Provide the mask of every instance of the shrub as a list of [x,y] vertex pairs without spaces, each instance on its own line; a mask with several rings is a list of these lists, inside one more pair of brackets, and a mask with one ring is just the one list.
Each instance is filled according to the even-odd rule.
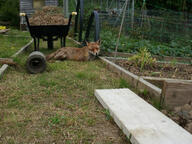
[[1,15],[0,20],[3,21],[7,21],[11,23],[11,25],[19,25],[19,0],[0,0],[1,5],[0,6],[0,17]]
[[143,69],[143,68],[150,67],[155,63],[156,63],[156,59],[151,56],[150,52],[148,52],[147,48],[141,48],[139,52],[135,55],[128,59],[128,60],[132,62],[138,67],[140,67],[140,71],[144,70]]

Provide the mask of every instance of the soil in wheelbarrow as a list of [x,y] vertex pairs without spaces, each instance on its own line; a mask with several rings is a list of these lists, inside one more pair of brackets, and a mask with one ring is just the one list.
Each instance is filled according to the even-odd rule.
[[42,10],[37,10],[32,16],[29,20],[30,25],[34,26],[45,25],[67,25],[68,23],[68,19],[64,17],[63,12],[62,14],[62,9],[54,6],[46,6],[41,9]]
[[118,65],[135,74],[139,76],[148,76],[155,77],[166,78],[181,79],[188,80],[192,80],[192,65],[183,64],[167,63],[162,63],[156,62],[149,66],[147,66],[142,69],[133,62],[128,60],[121,59],[119,60],[109,59]]

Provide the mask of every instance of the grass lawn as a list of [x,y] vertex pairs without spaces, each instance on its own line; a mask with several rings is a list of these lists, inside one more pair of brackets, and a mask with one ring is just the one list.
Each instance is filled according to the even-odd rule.
[[[30,41],[30,37],[26,37],[29,36],[29,33],[25,32],[21,32],[17,30],[11,30],[5,35],[9,35],[8,36],[2,35],[0,35],[0,58],[8,58],[12,56],[14,54],[22,47]],[[19,35],[19,37],[14,37],[18,35]]]
[[[24,63],[28,53],[22,55],[15,60],[22,65],[16,69],[11,67],[0,82],[0,143],[6,144],[37,143],[75,144],[120,144],[129,143],[128,140],[116,125],[111,118],[108,111],[105,110],[97,100],[94,95],[94,90],[97,89],[118,88],[129,87],[129,85],[123,80],[113,73],[107,70],[104,65],[99,60],[87,62],[80,62],[68,61],[49,63],[47,70],[44,74],[31,75],[25,72]],[[68,40],[67,45],[75,45]],[[49,52],[45,49],[43,49],[44,54]],[[58,48],[59,41],[55,46]],[[47,46],[43,44],[43,48]]]

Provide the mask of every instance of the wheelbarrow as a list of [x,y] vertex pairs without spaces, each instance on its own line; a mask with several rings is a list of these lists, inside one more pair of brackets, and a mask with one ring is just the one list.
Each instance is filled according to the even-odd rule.
[[46,69],[47,64],[46,63],[46,59],[44,54],[40,52],[39,51],[39,43],[40,39],[44,39],[42,40],[47,41],[48,47],[48,49],[53,49],[53,41],[58,40],[59,37],[61,41],[61,47],[64,47],[66,43],[66,37],[68,34],[72,17],[72,16],[77,14],[76,12],[72,12],[72,13],[69,18],[68,24],[66,25],[46,25],[34,26],[30,25],[28,17],[25,13],[20,13],[20,16],[25,16],[28,28],[31,36],[34,40],[34,49],[35,51],[30,54],[28,58],[26,63],[26,67],[29,73],[35,74],[44,72]]
[[34,49],[35,51],[39,51],[39,43],[40,39],[44,39],[42,40],[47,41],[48,49],[53,49],[53,41],[58,40],[59,37],[61,42],[61,47],[64,47],[66,44],[66,38],[68,34],[70,27],[72,16],[77,14],[76,12],[72,12],[72,14],[70,14],[69,20],[67,25],[44,25],[34,26],[30,25],[28,17],[25,13],[22,13],[19,15],[24,16],[25,16],[28,28],[31,36],[34,40]]

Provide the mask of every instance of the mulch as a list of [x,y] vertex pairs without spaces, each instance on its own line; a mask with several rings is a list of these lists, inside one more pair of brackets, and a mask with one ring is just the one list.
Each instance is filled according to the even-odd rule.
[[37,10],[32,16],[29,20],[30,25],[34,26],[45,25],[67,25],[68,23],[68,19],[64,17],[63,12],[62,14],[62,9],[54,6],[46,6],[41,9],[42,10]]

